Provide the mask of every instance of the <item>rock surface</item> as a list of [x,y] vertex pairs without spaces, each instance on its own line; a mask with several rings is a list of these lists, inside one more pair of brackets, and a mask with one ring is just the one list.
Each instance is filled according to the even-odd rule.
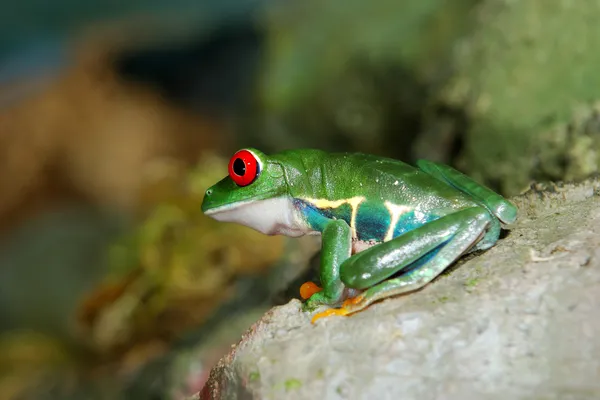
[[330,317],[311,325],[310,316],[301,312],[298,299],[270,310],[244,336],[238,345],[213,369],[209,382],[194,398],[209,399],[454,399],[600,399],[600,317],[600,181],[594,180],[580,185],[565,185],[531,191],[514,199],[520,210],[520,217],[507,236],[488,251],[467,257],[422,290],[408,295],[386,300],[350,317]]

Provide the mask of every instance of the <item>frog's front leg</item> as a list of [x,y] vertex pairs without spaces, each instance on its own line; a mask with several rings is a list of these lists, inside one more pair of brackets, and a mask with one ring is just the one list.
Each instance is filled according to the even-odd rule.
[[322,232],[322,241],[320,275],[321,283],[323,287],[321,291],[312,295],[304,304],[304,311],[314,310],[317,306],[324,304],[331,305],[339,304],[345,287],[340,278],[340,265],[351,256],[352,237],[349,225],[344,220],[332,220],[326,224]]
[[[355,255],[344,262],[341,266],[341,280],[347,287],[361,290],[367,289],[356,297],[346,300],[341,308],[327,310],[314,316],[313,322],[320,318],[334,314],[345,315],[359,311],[378,300],[421,288],[437,276],[453,262],[472,247],[483,237],[493,218],[484,207],[473,207],[450,214]],[[407,271],[397,277],[389,278],[401,271]]]

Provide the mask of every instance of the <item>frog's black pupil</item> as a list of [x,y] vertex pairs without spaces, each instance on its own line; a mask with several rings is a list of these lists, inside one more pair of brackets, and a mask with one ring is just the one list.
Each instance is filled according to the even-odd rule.
[[239,176],[243,176],[244,175],[246,171],[246,167],[244,161],[240,158],[238,158],[234,161],[233,166],[233,170],[235,174]]

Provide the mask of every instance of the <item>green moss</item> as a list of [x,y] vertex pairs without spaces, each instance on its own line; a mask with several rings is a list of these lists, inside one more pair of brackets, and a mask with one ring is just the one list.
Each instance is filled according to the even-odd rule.
[[319,370],[318,368],[316,375],[317,379],[323,379],[325,375],[324,371],[321,367]]
[[446,303],[449,299],[449,297],[447,296],[443,296],[437,299],[438,302],[444,304],[442,303]]
[[259,380],[260,378],[260,373],[256,371],[254,371],[249,374],[249,381],[251,382],[255,382]]
[[473,287],[477,285],[479,281],[479,278],[470,278],[465,282],[465,286],[469,288]]
[[302,385],[301,381],[292,378],[285,381],[284,386],[285,386],[285,390],[288,391],[294,390],[300,388]]

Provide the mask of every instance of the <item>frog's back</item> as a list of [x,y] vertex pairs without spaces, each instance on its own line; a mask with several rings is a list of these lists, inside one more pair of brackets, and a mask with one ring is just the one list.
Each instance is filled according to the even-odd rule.
[[474,206],[473,200],[462,192],[426,173],[418,168],[398,160],[358,153],[347,154],[341,153],[333,153],[324,164],[327,170],[326,174],[333,174],[342,188],[340,194],[345,197],[358,193],[371,203],[392,203],[399,206],[417,207],[424,211],[440,211],[448,207],[452,209]]
[[363,242],[380,242],[390,239],[456,210],[477,205],[472,199],[456,189],[440,181],[417,168],[398,160],[357,153],[329,153],[312,151],[303,157],[302,153],[294,154],[305,173],[301,182],[291,182],[303,187],[294,197],[300,202],[300,207],[315,227],[319,230],[319,224],[328,219],[344,219],[352,228],[355,240]]

